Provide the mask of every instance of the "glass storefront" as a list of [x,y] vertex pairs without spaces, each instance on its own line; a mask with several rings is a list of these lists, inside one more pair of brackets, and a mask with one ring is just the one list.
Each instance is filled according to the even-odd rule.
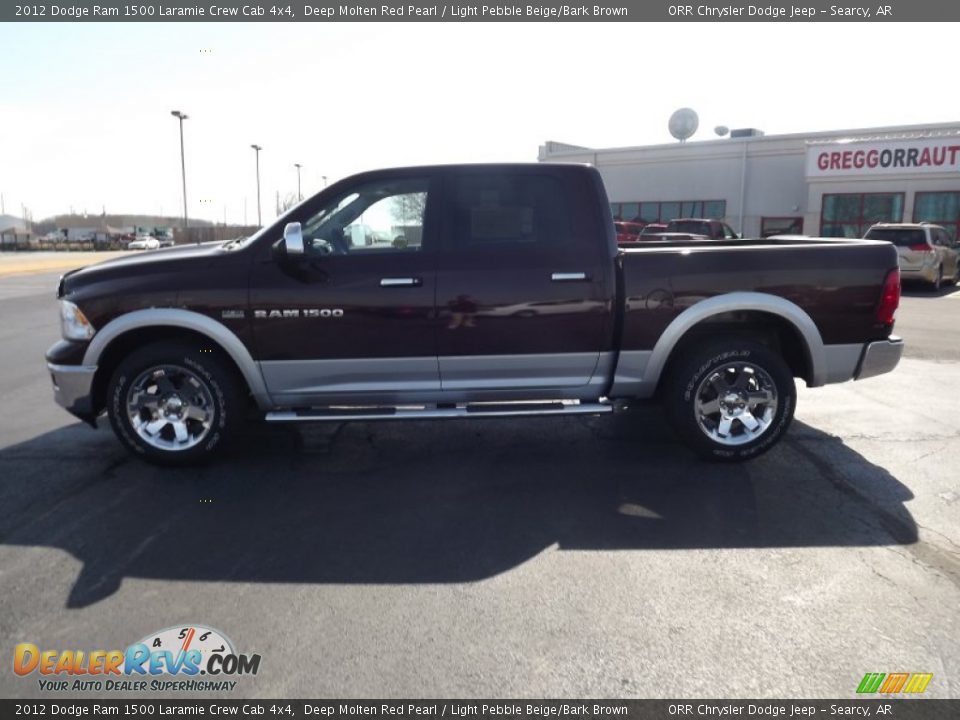
[[956,192],[919,192],[914,196],[913,222],[928,222],[943,226],[954,241],[960,239],[960,191]]
[[871,225],[878,222],[901,222],[903,218],[904,193],[887,193],[853,194],[825,194],[822,200],[821,237],[862,238]]

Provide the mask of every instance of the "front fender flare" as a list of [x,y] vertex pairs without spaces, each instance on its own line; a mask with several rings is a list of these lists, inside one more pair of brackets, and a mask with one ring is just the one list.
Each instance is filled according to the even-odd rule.
[[135,311],[119,316],[97,331],[86,350],[83,361],[84,366],[97,366],[103,353],[112,342],[129,331],[152,327],[175,327],[190,330],[205,336],[220,347],[229,355],[241,372],[257,404],[263,409],[268,409],[271,404],[259,366],[237,336],[227,327],[208,316],[188,310],[175,308],[150,308]]

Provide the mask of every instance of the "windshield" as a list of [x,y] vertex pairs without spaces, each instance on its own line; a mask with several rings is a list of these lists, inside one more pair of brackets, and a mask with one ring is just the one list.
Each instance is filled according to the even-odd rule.
[[925,231],[918,229],[894,228],[874,228],[869,230],[865,237],[867,239],[888,241],[897,246],[908,246],[918,244],[926,244]]

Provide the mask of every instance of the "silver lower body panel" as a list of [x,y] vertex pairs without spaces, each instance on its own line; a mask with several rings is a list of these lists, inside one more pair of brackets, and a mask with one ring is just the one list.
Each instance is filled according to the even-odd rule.
[[887,340],[868,343],[863,352],[863,356],[856,374],[856,379],[861,380],[892,371],[898,364],[902,356],[904,348],[904,341],[898,337],[892,337]]
[[94,377],[97,370],[97,366],[69,366],[47,363],[48,370],[51,374],[54,390],[55,401],[61,406],[76,416],[89,422],[93,415],[91,394]]

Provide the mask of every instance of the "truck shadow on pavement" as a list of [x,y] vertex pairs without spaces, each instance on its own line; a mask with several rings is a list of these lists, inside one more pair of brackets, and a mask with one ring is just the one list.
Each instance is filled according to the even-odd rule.
[[906,486],[835,438],[797,421],[780,447],[745,465],[718,465],[697,460],[666,430],[658,410],[644,408],[610,418],[393,423],[290,427],[252,425],[225,459],[210,466],[175,470],[151,467],[127,455],[106,427],[94,432],[78,423],[0,451],[0,544],[60,548],[84,563],[65,603],[70,608],[86,607],[114,594],[126,577],[186,581],[317,583],[446,583],[479,581],[511,570],[553,546],[563,550],[638,550],[890,545],[915,543],[918,528],[903,504],[913,496]]

